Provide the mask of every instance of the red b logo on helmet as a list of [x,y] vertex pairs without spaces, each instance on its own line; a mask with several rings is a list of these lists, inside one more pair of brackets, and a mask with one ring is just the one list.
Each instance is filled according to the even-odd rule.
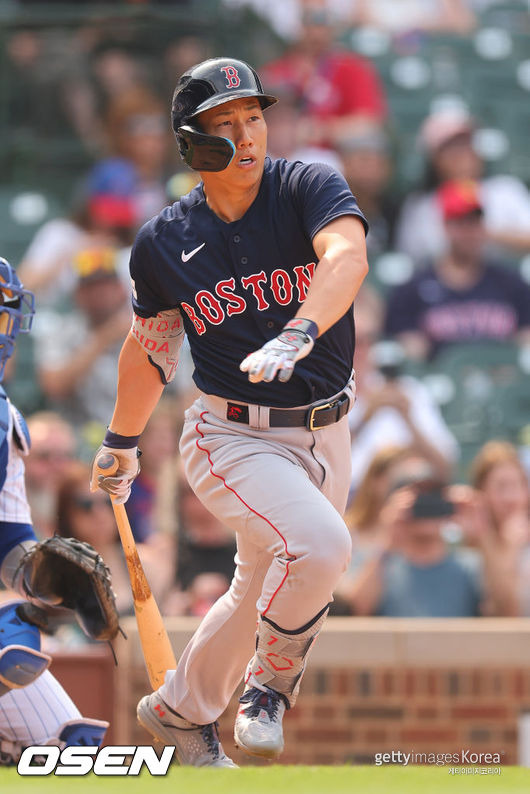
[[227,82],[226,85],[227,88],[236,88],[240,86],[240,79],[238,74],[238,70],[232,66],[221,67],[221,69],[225,74]]

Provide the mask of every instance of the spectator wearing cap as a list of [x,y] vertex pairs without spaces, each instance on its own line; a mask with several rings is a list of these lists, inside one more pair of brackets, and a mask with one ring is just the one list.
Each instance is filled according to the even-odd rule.
[[137,225],[136,210],[130,197],[134,176],[130,165],[118,164],[110,178],[93,178],[85,182],[74,197],[72,211],[69,217],[54,218],[43,225],[37,232],[25,254],[18,270],[19,276],[27,288],[35,292],[40,313],[44,307],[59,311],[68,309],[79,273],[76,264],[91,258],[105,258],[105,252],[111,252],[110,256],[116,259],[119,273],[126,285],[130,284],[128,265],[130,249]]
[[333,41],[336,30],[332,13],[324,6],[309,6],[302,11],[300,34],[283,56],[262,67],[263,82],[267,90],[275,90],[281,97],[285,94],[295,98],[299,106],[298,129],[299,146],[325,146],[333,148],[337,139],[344,136],[351,125],[361,118],[374,119],[381,122],[386,116],[387,110],[384,90],[376,71],[370,62],[361,57],[340,49]]
[[438,111],[427,117],[422,126],[419,135],[419,143],[425,159],[425,174],[422,186],[408,197],[403,206],[398,222],[395,247],[411,256],[415,263],[420,265],[430,258],[438,256],[447,248],[447,241],[443,219],[436,197],[436,190],[445,180],[470,179],[479,182],[480,196],[483,208],[486,238],[493,252],[498,256],[517,255],[530,249],[530,194],[523,182],[513,176],[500,174],[488,177],[485,173],[485,165],[475,146],[476,121],[463,109],[454,108]]
[[132,315],[129,293],[118,273],[118,249],[106,248],[81,251],[75,260],[76,284],[73,295],[74,309],[63,316],[53,312],[42,313],[37,319],[38,330],[35,336],[35,349],[38,375],[41,387],[50,408],[59,412],[79,429],[89,422],[105,423],[115,400],[115,372],[122,343],[131,325]]
[[487,237],[483,217],[484,213],[479,184],[474,181],[447,181],[436,191],[436,199],[443,222],[448,249],[430,265],[416,273],[409,281],[395,288],[389,297],[386,320],[386,333],[400,341],[409,356],[418,359],[432,358],[442,349],[454,344],[488,340],[530,342],[530,286],[511,267],[485,260],[485,250]]
[[176,150],[172,143],[164,106],[156,96],[142,88],[127,91],[114,97],[107,109],[104,122],[107,142],[108,156],[97,163],[88,175],[88,182],[105,189],[110,185],[115,192],[129,197],[133,204],[137,228],[160,211],[167,204],[165,185],[173,170],[170,158]]

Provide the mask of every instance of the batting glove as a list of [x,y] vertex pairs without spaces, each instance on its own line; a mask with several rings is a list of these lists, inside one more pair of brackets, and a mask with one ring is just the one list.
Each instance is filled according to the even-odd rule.
[[[93,493],[99,488],[110,494],[115,504],[124,504],[129,498],[133,481],[140,472],[139,458],[141,453],[137,445],[138,437],[123,437],[108,431],[103,443],[96,452],[92,465],[90,489]],[[117,459],[118,469],[111,475],[105,475],[98,471],[99,461],[109,454],[113,455]],[[122,447],[117,444],[121,444],[134,443],[134,446]],[[114,442],[117,446],[106,445],[110,441]]]
[[278,374],[278,379],[283,383],[290,379],[296,362],[309,354],[318,335],[318,326],[313,321],[300,318],[295,318],[286,325],[278,336],[266,343],[263,347],[247,356],[240,364],[240,370],[248,373],[249,380],[254,383],[260,381],[271,382]]

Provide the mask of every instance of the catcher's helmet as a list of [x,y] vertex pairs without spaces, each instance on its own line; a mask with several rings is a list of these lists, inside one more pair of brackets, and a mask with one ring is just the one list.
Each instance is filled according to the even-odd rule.
[[19,333],[26,333],[30,331],[35,311],[35,301],[34,294],[28,290],[24,289],[16,273],[6,259],[0,257],[0,382],[2,381],[6,364],[13,353],[15,340]]
[[173,96],[171,116],[173,129],[175,133],[182,159],[194,170],[203,171],[221,171],[227,167],[235,154],[234,144],[229,139],[202,133],[193,120],[202,112],[235,99],[253,96],[257,97],[263,110],[278,101],[276,97],[265,94],[260,80],[256,72],[245,62],[229,58],[213,58],[196,65],[183,74],[178,83]]

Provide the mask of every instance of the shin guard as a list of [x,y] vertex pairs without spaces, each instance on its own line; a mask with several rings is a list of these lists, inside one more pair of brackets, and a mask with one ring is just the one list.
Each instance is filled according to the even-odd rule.
[[259,615],[256,648],[256,653],[249,663],[245,680],[247,688],[254,686],[259,688],[268,687],[284,695],[289,705],[293,706],[296,700],[309,651],[320,631],[329,610],[329,604],[319,614],[303,627],[294,631],[285,631],[267,618]]

